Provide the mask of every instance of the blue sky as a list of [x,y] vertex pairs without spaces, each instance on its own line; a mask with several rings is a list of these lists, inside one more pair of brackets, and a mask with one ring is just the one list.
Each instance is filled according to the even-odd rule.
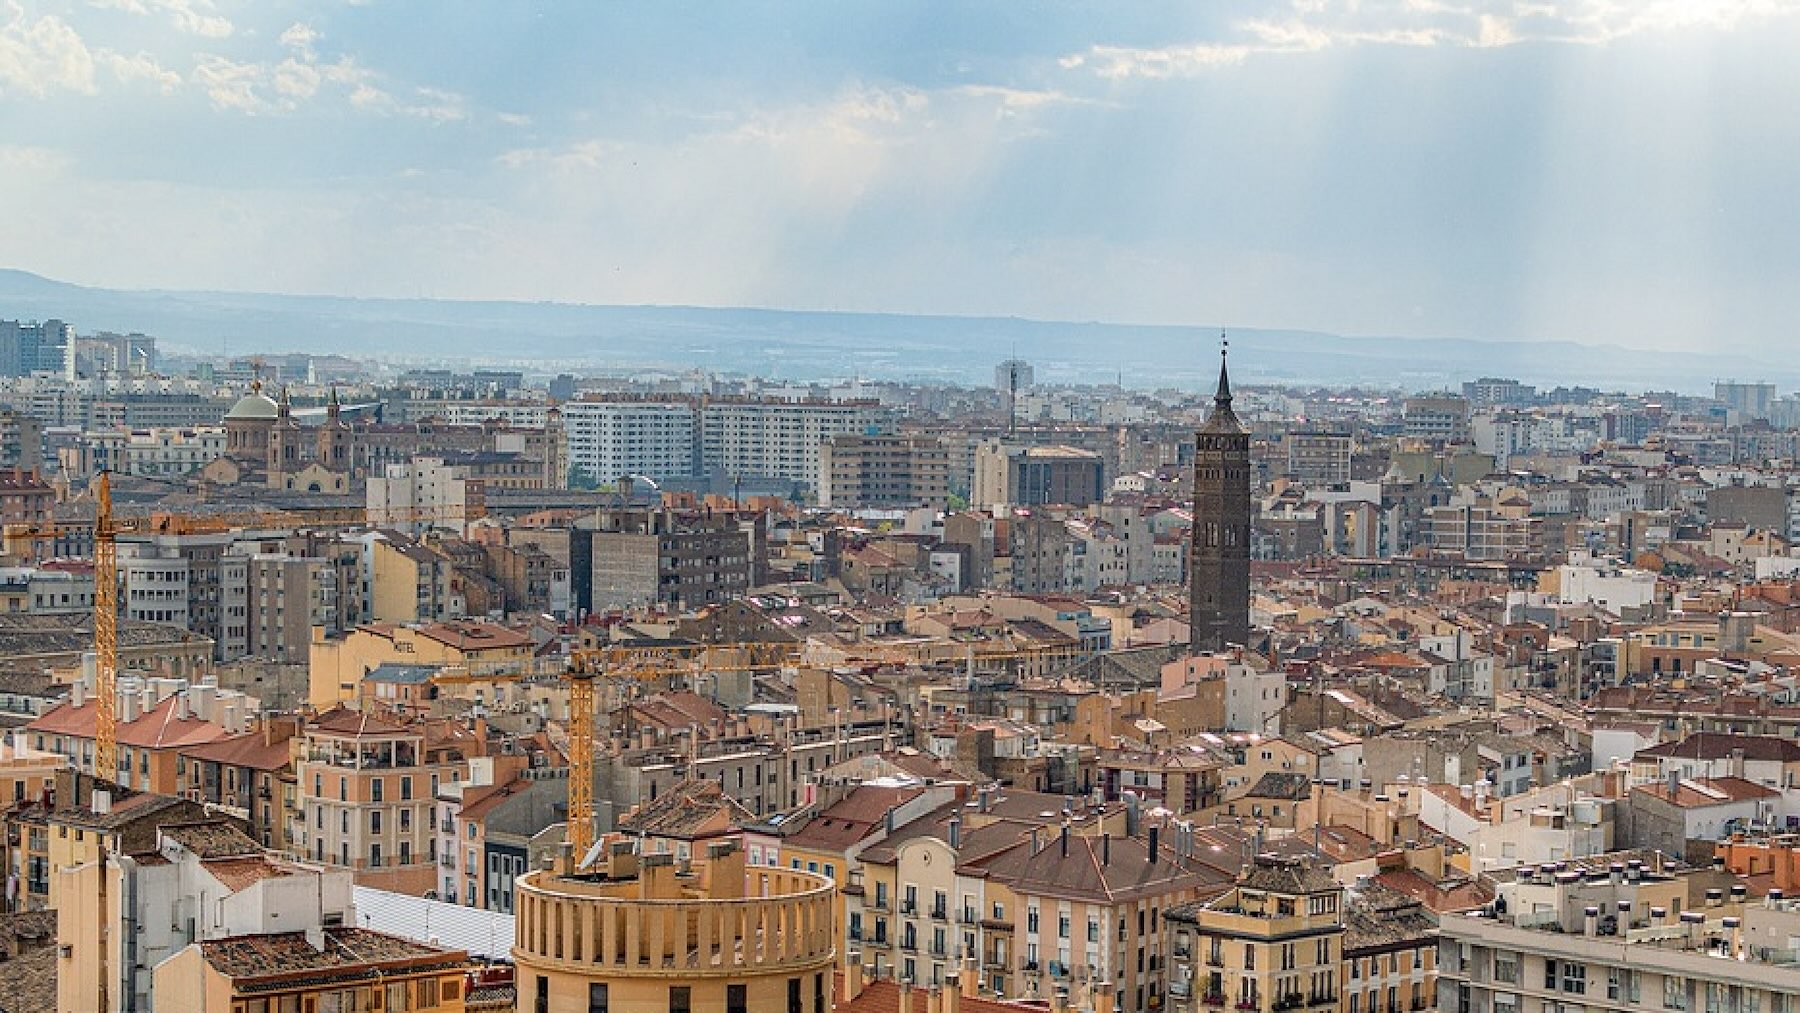
[[1308,328],[1355,334],[1609,341],[1650,348],[1785,350],[1800,311],[1800,0],[1270,0],[1266,2],[557,4],[287,0],[0,0],[0,263],[83,284],[400,296],[760,306]]

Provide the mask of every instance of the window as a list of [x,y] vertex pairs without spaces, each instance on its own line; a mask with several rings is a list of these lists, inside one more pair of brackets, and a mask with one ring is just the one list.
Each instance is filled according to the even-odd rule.
[[726,1013],[747,1013],[747,986],[743,984],[727,984]]
[[400,781],[401,800],[411,800],[413,796],[411,776],[403,776]]
[[1639,982],[1636,970],[1613,967],[1608,969],[1607,999],[1635,1003],[1639,1001]]
[[372,778],[370,783],[371,789],[371,801],[376,802],[382,802],[384,799],[384,779],[380,777]]
[[1671,1010],[1688,1010],[1687,983],[1685,979],[1677,976],[1665,975],[1663,979],[1664,992],[1663,1001],[1663,1008]]
[[803,1013],[801,997],[801,979],[796,977],[788,979],[787,986],[788,999],[787,1008],[787,1013]]
[[608,985],[604,983],[589,983],[588,1013],[608,1013],[609,996],[608,991]]
[[691,1013],[691,988],[687,986],[671,986],[669,990],[669,1013]]
[[1090,915],[1087,924],[1087,941],[1091,943],[1098,943],[1100,934],[1100,924],[1097,917]]
[[814,978],[813,1013],[826,1013],[826,994],[824,973],[816,973]]
[[1244,944],[1244,970],[1255,970],[1255,948],[1253,944]]
[[548,1013],[548,977],[540,975],[536,977],[535,990],[534,1013]]
[[1065,939],[1069,938],[1071,928],[1070,923],[1071,919],[1067,912],[1061,912],[1058,918],[1058,938]]
[[1586,971],[1585,964],[1565,961],[1562,965],[1562,990],[1574,994],[1585,994],[1585,985]]
[[1555,990],[1558,986],[1558,962],[1553,959],[1546,959],[1544,967],[1544,988],[1548,990]]
[[373,809],[370,813],[370,832],[374,834],[381,834],[382,826],[382,811]]
[[1519,984],[1519,962],[1516,954],[1504,953],[1497,953],[1494,958],[1493,977],[1496,982],[1508,984]]

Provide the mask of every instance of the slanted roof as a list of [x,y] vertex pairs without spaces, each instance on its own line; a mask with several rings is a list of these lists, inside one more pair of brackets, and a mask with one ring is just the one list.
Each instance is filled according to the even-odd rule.
[[457,969],[468,960],[465,951],[449,950],[374,931],[347,927],[326,929],[323,949],[315,949],[302,932],[239,936],[199,942],[202,958],[216,971],[232,980],[234,989],[243,992],[316,983],[376,980],[384,972],[430,968]]
[[689,779],[675,785],[657,799],[643,803],[618,821],[621,833],[678,839],[695,840],[718,836],[755,819],[749,810],[726,794],[717,782],[703,779]]

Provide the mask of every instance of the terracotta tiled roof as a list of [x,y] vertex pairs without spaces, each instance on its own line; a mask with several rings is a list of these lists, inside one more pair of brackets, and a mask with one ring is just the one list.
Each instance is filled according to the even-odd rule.
[[239,735],[224,737],[207,743],[182,748],[180,752],[188,758],[265,771],[276,771],[287,767],[291,761],[289,740],[285,738],[266,743],[264,734],[260,730]]
[[166,824],[161,827],[162,838],[172,841],[201,859],[214,859],[262,854],[262,847],[234,826],[224,821],[212,820],[190,823]]
[[490,623],[470,622],[436,623],[420,627],[418,634],[462,651],[506,649],[532,646],[532,640],[528,635],[508,628]]
[[838,852],[869,837],[884,825],[886,814],[889,810],[923,793],[924,787],[880,787],[860,786],[836,804],[821,812],[803,826],[801,830],[787,838],[786,846],[813,850]]
[[[212,742],[229,734],[221,726],[191,716],[184,718],[176,717],[177,697],[171,696],[134,720],[117,724],[117,742],[122,745],[153,749],[176,748]],[[45,712],[26,726],[27,730],[90,739],[95,737],[97,703],[90,701],[77,707],[65,702]]]
[[411,731],[407,727],[370,712],[357,710],[340,705],[308,722],[307,730],[342,735],[386,737]]
[[214,860],[203,863],[203,868],[232,892],[240,891],[261,880],[291,876],[292,871],[262,856]]

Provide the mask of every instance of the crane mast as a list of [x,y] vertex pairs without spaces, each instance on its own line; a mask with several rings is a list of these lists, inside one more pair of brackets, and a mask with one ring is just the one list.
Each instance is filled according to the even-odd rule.
[[118,659],[117,621],[118,615],[117,593],[118,589],[116,544],[111,501],[109,472],[101,471],[98,477],[97,502],[94,536],[95,587],[93,620],[96,657],[96,675],[95,776],[107,782],[116,782],[118,778],[116,730],[116,682]]

